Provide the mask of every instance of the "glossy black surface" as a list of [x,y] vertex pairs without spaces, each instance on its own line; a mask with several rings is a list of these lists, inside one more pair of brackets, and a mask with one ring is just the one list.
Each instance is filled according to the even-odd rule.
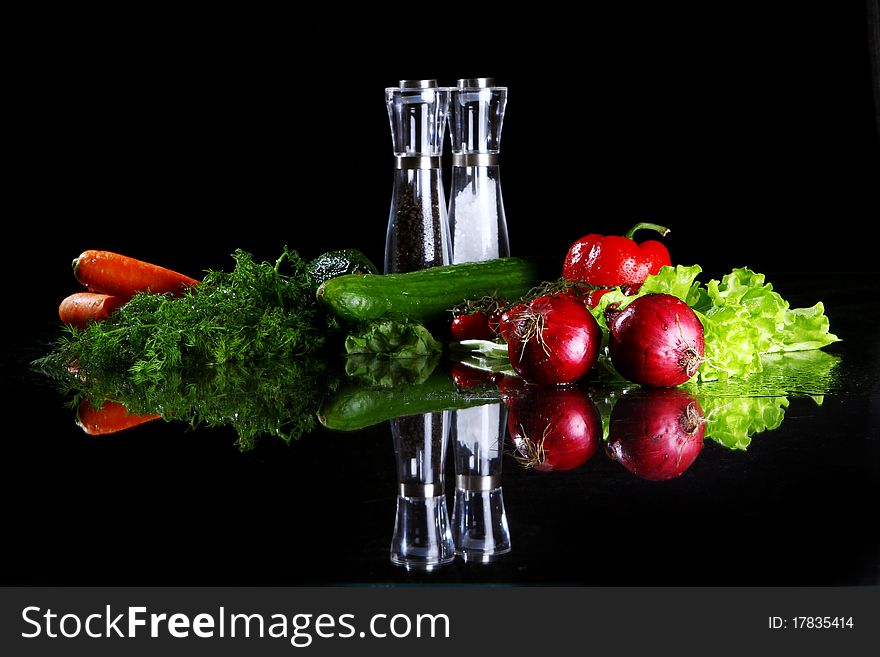
[[[389,559],[397,490],[394,450],[388,422],[349,434],[319,429],[289,446],[269,437],[248,453],[237,451],[234,433],[224,428],[191,430],[179,423],[156,422],[111,436],[87,436],[74,424],[74,412],[43,376],[28,371],[26,362],[42,354],[57,331],[55,324],[26,322],[4,330],[13,347],[3,353],[4,447],[0,468],[0,513],[5,535],[0,547],[0,583],[29,585],[170,584],[505,583],[684,585],[877,584],[880,580],[880,488],[880,331],[880,305],[870,283],[855,275],[777,274],[768,278],[796,306],[823,299],[834,331],[844,339],[825,351],[841,355],[832,389],[820,407],[809,397],[792,396],[781,427],[754,437],[747,451],[732,451],[708,440],[691,467],[671,481],[655,482],[636,478],[599,449],[585,465],[568,472],[525,471],[508,453],[501,476],[513,550],[491,565],[455,562],[430,573],[413,573],[392,565]],[[449,453],[446,468],[447,498],[452,513],[453,460]]]
[[[349,13],[262,22],[258,29],[195,26],[148,25],[145,16],[110,31],[102,22],[46,17],[16,26],[28,47],[13,63],[14,134],[23,145],[11,158],[9,225],[17,228],[3,267],[9,306],[0,325],[4,447],[0,460],[0,584],[295,584],[443,582],[597,584],[877,584],[880,549],[878,466],[880,341],[876,245],[870,234],[880,212],[880,144],[864,3],[745,7],[607,4],[578,8],[578,14],[511,12],[481,36],[449,29],[450,16],[433,11],[420,34],[409,16],[385,16],[381,32]],[[392,183],[392,151],[382,89],[404,78],[436,77],[442,84],[485,74],[510,88],[501,149],[502,184],[512,253],[561,257],[572,242],[588,232],[621,234],[639,220],[667,225],[673,261],[723,273],[744,264],[764,273],[795,306],[824,300],[833,330],[845,339],[827,350],[841,355],[835,388],[819,407],[809,398],[792,398],[782,425],[738,453],[709,442],[682,477],[662,483],[639,480],[599,450],[583,467],[564,473],[528,472],[505,456],[502,477],[513,550],[494,565],[453,563],[430,574],[409,574],[388,561],[397,490],[392,439],[387,423],[352,435],[318,430],[289,447],[271,439],[242,455],[232,431],[154,422],[115,436],[86,437],[56,390],[26,367],[57,333],[56,304],[77,288],[68,264],[82,249],[105,248],[198,275],[207,268],[228,269],[236,247],[273,262],[285,243],[309,259],[329,250],[354,246],[381,263]],[[402,48],[422,36],[432,47]],[[447,458],[447,492],[454,487]]]

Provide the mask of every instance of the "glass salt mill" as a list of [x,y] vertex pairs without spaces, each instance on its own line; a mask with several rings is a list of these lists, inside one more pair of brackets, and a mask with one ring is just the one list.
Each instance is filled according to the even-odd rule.
[[507,87],[495,87],[492,78],[459,79],[450,96],[450,129],[453,157],[451,196],[448,215],[449,219],[454,263],[488,260],[509,255],[508,233],[500,186],[499,159],[501,130],[507,99]]
[[502,449],[507,421],[506,407],[499,402],[478,407],[458,410],[455,415],[454,442],[456,485],[452,524],[453,538],[457,551],[466,562],[487,563],[510,551],[511,545],[501,483]]
[[446,449],[450,430],[450,412],[445,411],[391,419],[391,426],[397,463],[399,489],[398,493],[395,525],[391,545],[391,562],[411,570],[431,571],[454,560],[455,550],[451,533],[444,486]]
[[399,87],[386,88],[386,103],[390,120],[395,163],[394,187],[387,232],[385,258],[385,273],[406,272],[451,263],[451,246],[441,164],[449,97],[448,88],[438,88],[436,80],[401,80]]

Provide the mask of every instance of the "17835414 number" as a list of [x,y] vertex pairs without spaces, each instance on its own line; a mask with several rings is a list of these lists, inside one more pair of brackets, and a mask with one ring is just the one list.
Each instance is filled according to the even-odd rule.
[[786,618],[778,616],[770,616],[768,619],[768,629],[854,629],[854,624],[853,617],[839,616],[794,616]]

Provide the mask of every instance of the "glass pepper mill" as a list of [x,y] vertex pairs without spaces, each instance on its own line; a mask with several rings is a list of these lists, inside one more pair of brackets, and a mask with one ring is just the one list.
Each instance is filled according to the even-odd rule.
[[448,88],[438,88],[436,80],[402,80],[399,87],[386,88],[386,103],[390,121],[395,162],[394,187],[387,232],[385,258],[385,273],[407,272],[451,263],[451,246],[441,164],[449,97]]
[[499,158],[501,130],[507,99],[507,87],[495,87],[492,78],[459,79],[456,87],[450,91],[450,129],[453,157],[452,181],[449,216],[454,263],[489,260],[510,255],[506,221],[500,186]]
[[478,407],[457,410],[453,429],[455,436],[454,445],[456,485],[452,523],[453,538],[457,551],[465,562],[489,563],[511,550],[511,543],[501,484],[502,450],[507,421],[507,408],[499,402]]
[[455,556],[444,487],[446,450],[450,429],[450,411],[443,411],[393,419],[391,425],[397,464],[398,486],[396,517],[390,552],[391,562],[410,570],[431,571],[454,560]]

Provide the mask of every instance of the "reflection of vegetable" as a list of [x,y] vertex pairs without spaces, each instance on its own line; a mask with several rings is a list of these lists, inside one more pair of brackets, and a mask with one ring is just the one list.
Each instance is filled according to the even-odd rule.
[[595,320],[583,305],[567,298],[544,296],[532,300],[519,311],[514,311],[504,322],[501,330],[508,344],[510,362],[515,370],[528,382],[543,384],[567,384],[575,382],[585,375],[596,362],[601,341],[601,333]]
[[181,294],[189,288],[198,285],[199,281],[169,269],[112,252],[97,250],[86,250],[73,261],[74,274],[78,281],[87,287],[89,291],[130,298],[139,292],[166,293]]
[[576,468],[587,462],[596,452],[602,433],[601,424],[597,410],[587,394],[577,387],[559,388],[541,386],[529,388],[515,395],[508,395],[508,431],[517,452],[516,458],[525,467],[541,471],[564,471]]
[[708,396],[701,399],[706,415],[706,433],[705,437],[731,449],[745,450],[749,445],[754,434],[775,429],[782,424],[789,401],[787,397],[712,397]]
[[694,376],[702,361],[704,350],[703,327],[693,311],[684,301],[667,294],[649,294],[638,298],[622,310],[609,308],[606,313],[609,331],[609,352],[612,363],[619,373],[632,382],[650,386],[674,386],[682,384]]
[[603,314],[609,305],[616,304],[622,309],[641,296],[652,293],[670,294],[684,300],[695,311],[703,326],[705,338],[705,361],[700,368],[699,378],[704,381],[734,377],[744,378],[762,370],[761,355],[768,353],[818,349],[839,340],[829,330],[829,324],[821,302],[810,308],[793,308],[765,281],[764,276],[745,268],[735,269],[720,280],[712,280],[704,287],[695,280],[701,269],[695,265],[690,267],[665,267],[655,276],[649,276],[635,296],[628,296],[618,289],[603,295],[593,312],[601,326],[605,326]]
[[689,390],[698,396],[706,416],[706,438],[732,449],[747,449],[754,434],[775,429],[781,425],[791,396],[809,396],[818,404],[822,404],[822,397],[840,385],[835,371],[840,358],[819,350],[767,354],[761,357],[762,371],[742,380],[717,381],[688,386]]
[[384,354],[361,353],[348,355],[345,360],[345,373],[350,380],[357,381],[368,385],[382,387],[392,387],[419,384],[427,380],[439,362],[440,354],[436,353],[406,358],[391,358]]
[[130,412],[125,406],[118,402],[107,400],[97,407],[93,405],[90,399],[86,398],[79,403],[77,410],[77,423],[87,435],[102,435],[116,433],[161,418],[159,413],[138,414]]
[[468,391],[458,390],[447,371],[436,370],[425,381],[413,385],[384,387],[352,384],[341,387],[324,401],[318,413],[321,424],[330,429],[349,431],[365,428],[394,418],[482,405],[500,398],[497,391],[484,389]]
[[613,287],[621,285],[637,285],[642,283],[648,275],[657,273],[661,267],[671,265],[669,253],[663,244],[652,239],[638,244],[633,240],[633,234],[639,229],[650,229],[665,235],[670,231],[666,228],[650,223],[638,223],[624,237],[589,234],[573,244],[566,257],[563,267],[563,277],[569,281],[581,281],[591,285],[603,287]]
[[458,361],[452,361],[450,364],[450,376],[457,387],[461,389],[472,389],[489,383],[493,379],[494,373],[485,369],[476,367],[466,362]]
[[705,430],[704,413],[695,396],[682,390],[669,389],[665,390],[647,390],[626,395],[616,402],[611,414],[609,438],[606,449],[609,455],[633,474],[641,478],[653,481],[664,481],[679,476],[690,467],[702,449]]
[[324,282],[318,289],[317,296],[334,316],[345,321],[371,321],[388,317],[424,322],[442,320],[450,310],[464,299],[475,299],[490,295],[499,295],[506,298],[516,298],[524,294],[542,279],[536,261],[519,258],[502,258],[488,261],[441,266],[402,274],[341,276]]
[[77,372],[72,372],[59,360],[50,356],[37,362],[42,371],[56,379],[66,393],[74,396],[74,404],[88,398],[90,407],[101,409],[97,416],[80,406],[80,422],[86,426],[107,426],[107,421],[99,419],[105,408],[114,413],[152,417],[162,416],[165,420],[181,422],[192,426],[229,427],[237,434],[236,444],[243,450],[252,448],[260,436],[275,436],[287,441],[298,438],[315,426],[315,414],[323,397],[335,385],[323,362],[316,360],[261,362],[219,365],[201,370],[163,369],[148,380],[124,371],[91,372],[84,378]]
[[127,300],[121,297],[89,292],[79,292],[66,297],[59,306],[59,317],[63,323],[78,329],[83,329],[88,322],[102,321],[110,317],[116,309],[125,304]]

